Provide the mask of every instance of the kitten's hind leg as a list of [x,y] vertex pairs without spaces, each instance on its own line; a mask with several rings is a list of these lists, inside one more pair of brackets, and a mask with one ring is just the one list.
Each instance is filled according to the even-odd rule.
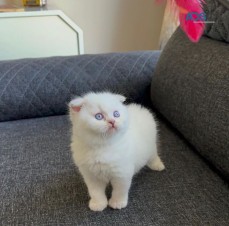
[[158,155],[157,155],[151,159],[148,163],[147,165],[150,169],[158,171],[161,171],[165,169],[165,167],[163,163]]

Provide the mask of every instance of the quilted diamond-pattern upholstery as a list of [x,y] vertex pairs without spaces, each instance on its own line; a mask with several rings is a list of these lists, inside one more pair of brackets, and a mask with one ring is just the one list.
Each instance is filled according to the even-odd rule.
[[214,39],[229,42],[229,0],[206,0],[206,4],[204,4],[204,9],[207,15],[207,21],[211,21],[215,23],[206,23],[206,25],[205,34],[210,37]]
[[141,101],[148,87],[150,86],[152,74],[160,53],[157,51],[146,51],[142,52],[120,53],[115,53],[96,55],[86,55],[66,57],[57,57],[34,59],[25,59],[9,61],[4,61],[0,62],[0,121],[2,121],[62,114],[66,113],[68,101],[74,96],[82,94],[86,92],[107,90],[120,93],[126,95],[130,100]]

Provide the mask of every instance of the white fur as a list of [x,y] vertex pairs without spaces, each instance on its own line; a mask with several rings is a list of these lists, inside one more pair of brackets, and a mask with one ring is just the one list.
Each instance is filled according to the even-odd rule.
[[[156,123],[151,113],[146,109],[137,104],[124,105],[125,97],[108,93],[89,93],[83,97],[74,99],[70,103],[70,116],[73,128],[71,147],[75,164],[77,165],[83,177],[88,188],[89,194],[91,198],[89,204],[90,209],[96,211],[101,211],[109,205],[111,208],[120,209],[126,207],[128,200],[128,193],[131,183],[133,175],[147,164],[151,169],[160,171],[165,168],[158,155],[156,143],[157,135]],[[105,189],[109,181],[113,188],[112,196],[108,203],[105,193]],[[100,121],[93,116],[99,112],[103,113],[106,118]],[[112,129],[108,121],[115,120],[116,129]],[[116,118],[112,115],[115,110],[120,112],[120,117]],[[80,110],[76,111],[74,107],[78,107]]]

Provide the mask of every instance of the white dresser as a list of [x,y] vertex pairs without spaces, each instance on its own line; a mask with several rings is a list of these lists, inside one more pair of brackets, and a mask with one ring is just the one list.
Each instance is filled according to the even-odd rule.
[[11,13],[0,13],[0,27],[1,31],[0,36],[0,60],[41,57],[57,56],[78,55],[84,53],[83,34],[82,30],[60,10],[42,10],[40,11],[10,12]]

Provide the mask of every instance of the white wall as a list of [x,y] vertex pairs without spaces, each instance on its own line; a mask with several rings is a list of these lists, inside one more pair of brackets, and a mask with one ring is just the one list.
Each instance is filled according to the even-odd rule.
[[[72,19],[77,25],[81,27],[84,33],[85,53],[95,53],[119,51],[146,50],[157,49],[159,48],[159,39],[163,16],[165,6],[156,4],[154,0],[47,0],[49,8],[61,9],[64,13]],[[18,0],[5,0],[5,2],[21,2]]]

